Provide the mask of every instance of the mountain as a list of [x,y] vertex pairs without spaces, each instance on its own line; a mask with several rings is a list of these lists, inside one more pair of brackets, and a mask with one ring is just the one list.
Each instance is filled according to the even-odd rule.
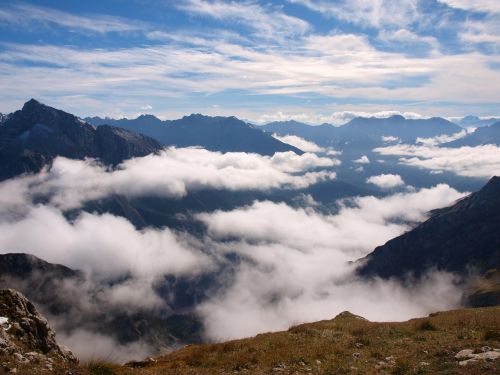
[[5,121],[6,121],[8,117],[9,116],[1,113],[0,113],[0,124],[1,124]]
[[11,114],[0,128],[0,181],[25,172],[37,172],[45,165],[57,156],[62,156],[75,159],[82,159],[86,157],[99,158],[103,163],[115,165],[128,158],[146,155],[161,150],[162,146],[154,140],[143,135],[130,132],[119,128],[108,126],[95,127],[70,114],[42,104],[32,99],[25,103],[22,109]]
[[432,137],[445,134],[450,135],[462,130],[459,126],[442,118],[418,119],[407,119],[402,116],[397,115],[387,118],[369,118],[359,117],[355,118],[343,126],[337,127],[327,124],[312,126],[293,121],[275,122],[261,126],[264,130],[283,135],[293,134],[326,147],[328,146],[343,150],[363,149],[368,150],[385,144],[382,137],[393,136],[406,143],[414,143],[418,137]]
[[488,126],[500,121],[500,118],[493,118],[482,119],[476,116],[467,116],[454,122],[463,127],[477,127]]
[[229,152],[250,152],[265,155],[272,155],[276,152],[292,151],[298,154],[304,153],[297,148],[277,140],[270,135],[234,117],[213,117],[193,114],[177,120],[163,121],[151,115],[143,115],[131,120],[125,119],[116,120],[96,118],[85,118],[92,124],[97,125],[108,124],[144,134],[155,139],[164,145],[181,147],[200,146],[212,151]]
[[489,270],[500,270],[500,177],[493,177],[481,190],[466,197],[449,207],[433,211],[430,218],[410,231],[389,241],[385,244],[378,247],[363,260],[358,272],[362,276],[369,277],[376,276],[384,278],[392,277],[403,278],[409,274],[419,277],[429,270],[433,269],[457,273],[466,276],[472,272],[482,276]]
[[478,128],[472,133],[469,134],[464,137],[454,141],[442,145],[445,147],[454,147],[471,146],[471,147],[488,144],[493,144],[500,145],[500,121],[491,125]]

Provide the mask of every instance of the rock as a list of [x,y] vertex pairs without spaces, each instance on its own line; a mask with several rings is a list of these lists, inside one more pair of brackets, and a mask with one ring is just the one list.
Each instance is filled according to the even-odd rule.
[[[53,363],[63,364],[69,367],[70,364],[77,363],[77,359],[73,355],[69,349],[59,346],[55,338],[55,333],[49,326],[47,321],[43,316],[39,314],[34,305],[19,292],[11,289],[0,289],[0,324],[0,352],[5,358],[6,362],[10,363],[29,364],[29,368],[42,370],[53,369]],[[8,369],[7,364],[4,364],[3,369],[12,373],[18,372],[16,368]]]
[[427,362],[425,362],[423,361],[419,363],[419,367],[420,366],[424,367],[427,366],[431,365]]
[[352,354],[352,357],[355,359],[359,359],[361,357],[361,353],[357,352],[356,352]]
[[455,355],[455,359],[459,360],[463,359],[472,358],[471,356],[473,355],[473,350],[471,349],[465,349],[463,350],[462,350]]
[[472,363],[478,362],[478,360],[473,358],[474,359],[470,359],[462,361],[459,362],[459,366],[464,366],[469,364]]
[[455,355],[455,359],[460,360],[459,365],[464,366],[470,363],[477,362],[481,360],[486,361],[493,361],[500,358],[500,349],[493,349],[486,346],[482,348],[483,352],[475,354],[472,349],[465,349],[459,352]]
[[500,351],[495,351],[491,350],[491,351],[484,352],[482,353],[476,354],[474,358],[476,358],[482,360],[492,361],[497,359],[500,358]]

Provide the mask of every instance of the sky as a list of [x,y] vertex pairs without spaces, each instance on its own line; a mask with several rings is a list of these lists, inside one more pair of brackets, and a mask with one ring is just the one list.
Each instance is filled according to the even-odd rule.
[[81,116],[135,117],[142,113],[151,113],[163,119],[178,118],[191,113],[214,115],[232,115],[257,123],[292,119],[314,124],[326,122],[340,124],[357,115],[381,115],[398,112],[408,117],[444,116],[457,117],[468,115],[500,116],[500,0],[295,0],[263,1],[191,0],[169,1],[137,0],[82,1],[70,0],[10,1],[0,0],[0,112],[8,113],[20,108],[24,102],[33,97],[47,104]]

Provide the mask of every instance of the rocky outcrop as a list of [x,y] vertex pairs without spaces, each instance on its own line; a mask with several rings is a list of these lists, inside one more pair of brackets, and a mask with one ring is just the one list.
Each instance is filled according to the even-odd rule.
[[10,371],[19,372],[13,369],[29,368],[32,374],[38,368],[49,370],[62,367],[68,367],[72,364],[76,364],[77,360],[69,349],[59,345],[56,340],[55,333],[50,327],[46,319],[40,315],[34,305],[19,292],[12,289],[0,289],[0,353],[1,369]]

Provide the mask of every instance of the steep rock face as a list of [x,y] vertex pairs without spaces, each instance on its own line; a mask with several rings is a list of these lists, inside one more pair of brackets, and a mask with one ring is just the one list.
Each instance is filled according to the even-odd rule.
[[0,340],[0,356],[3,362],[2,366],[11,369],[19,367],[29,368],[34,374],[38,366],[50,371],[61,365],[65,366],[78,361],[68,349],[57,344],[55,333],[50,327],[46,319],[40,315],[34,305],[20,293],[12,289],[1,289],[0,294]]
[[23,105],[22,110],[14,112],[2,124],[0,128],[0,180],[27,172],[37,172],[47,163],[57,156],[62,156],[75,159],[82,159],[86,157],[98,158],[106,164],[116,164],[128,158],[146,155],[160,150],[162,146],[152,139],[139,134],[135,134],[121,129],[110,127],[97,128],[68,113],[42,104],[33,99]]
[[435,269],[459,273],[464,275],[471,271],[484,274],[488,269],[500,269],[500,177],[493,177],[481,190],[459,201],[451,207],[435,210],[429,219],[412,230],[378,247],[362,261],[358,273],[364,276],[377,276],[385,278],[394,277],[403,277],[408,274],[412,274],[418,277],[430,269]]

